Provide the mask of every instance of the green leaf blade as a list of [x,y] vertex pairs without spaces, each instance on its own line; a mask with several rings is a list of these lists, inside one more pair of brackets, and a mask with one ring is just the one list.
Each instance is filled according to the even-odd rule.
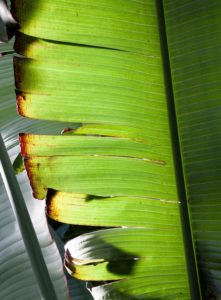
[[[181,144],[181,149],[187,195],[194,239],[204,297],[208,297],[208,290],[212,290],[213,296],[219,298],[221,294],[220,285],[220,267],[218,261],[220,262],[220,253],[217,248],[220,238],[220,206],[218,205],[220,197],[220,180],[221,176],[220,145],[220,83],[221,79],[220,66],[220,35],[221,31],[220,18],[221,5],[219,1],[206,1],[174,1],[165,1],[166,22],[174,93],[178,126]],[[213,264],[214,259],[217,260],[217,264]]]

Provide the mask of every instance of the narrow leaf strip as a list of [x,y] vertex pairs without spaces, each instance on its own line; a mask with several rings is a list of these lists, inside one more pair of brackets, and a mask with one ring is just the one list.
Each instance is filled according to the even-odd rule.
[[[172,202],[154,200],[154,199],[134,197],[123,197],[101,198],[97,198],[94,196],[90,196],[78,194],[52,191],[49,191],[47,198],[47,212],[49,216],[58,221],[70,224],[75,224],[99,226],[108,226],[112,227],[117,226],[136,226],[149,228],[176,227],[180,227],[180,219],[178,214],[179,210],[178,203]],[[173,221],[171,224],[171,217]]]
[[78,135],[74,136],[68,133],[64,136],[35,135],[27,134],[20,134],[20,141],[23,157],[40,156],[52,156],[61,155],[65,156],[76,155],[91,155],[96,156],[100,155],[107,156],[121,156],[135,158],[155,163],[161,165],[169,164],[162,159],[169,159],[166,153],[156,153],[156,146],[149,145],[142,142],[134,141],[128,138],[93,136],[80,136]]
[[161,165],[157,163],[142,160],[134,158],[109,156],[62,156],[40,157],[34,156],[25,160],[26,167],[34,192],[35,198],[42,199],[46,197],[47,188],[51,188],[55,190],[101,196],[144,196],[152,198],[164,199],[176,201],[177,197],[174,185],[174,177],[170,171],[171,167],[166,165]]
[[156,34],[157,30],[157,22],[154,17],[155,11],[155,5],[149,1],[127,1],[124,3],[115,0],[103,1],[99,0],[87,1],[57,0],[40,0],[36,2],[35,0],[23,0],[22,4],[16,0],[12,0],[12,10],[15,18],[20,25],[20,31],[26,34],[52,40],[63,42],[119,49],[146,53],[148,51],[153,51],[158,48],[156,44],[148,38],[148,34]]

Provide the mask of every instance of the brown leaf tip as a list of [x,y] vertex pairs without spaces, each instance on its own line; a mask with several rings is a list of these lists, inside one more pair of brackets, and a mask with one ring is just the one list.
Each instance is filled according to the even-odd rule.
[[26,148],[27,144],[26,135],[25,133],[20,133],[19,136],[19,144],[20,142],[21,153],[22,157],[27,157],[27,153]]
[[22,116],[25,116],[25,102],[26,98],[24,94],[20,93],[17,93],[16,95],[17,105],[17,109],[18,113]]

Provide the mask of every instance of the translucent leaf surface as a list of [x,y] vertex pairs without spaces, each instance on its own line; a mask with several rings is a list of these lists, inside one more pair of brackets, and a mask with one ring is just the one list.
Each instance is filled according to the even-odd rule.
[[[40,299],[38,287],[22,238],[20,231],[8,198],[1,177],[0,180],[0,241],[0,271],[1,275],[0,286],[0,298],[8,300],[21,299],[21,300]],[[25,120],[17,115],[15,104],[13,69],[11,51],[12,53],[12,44],[0,44],[0,50],[4,55],[0,57],[0,117],[0,127],[4,137],[12,161],[15,159],[20,150],[18,146],[18,132],[26,130],[30,131],[47,132],[60,133],[66,124],[60,124]],[[63,272],[63,264],[55,243],[52,239],[48,229],[45,213],[45,201],[40,202],[33,199],[28,179],[26,173],[22,173],[17,177],[24,197],[43,252],[44,257],[50,273],[51,279],[55,287],[57,295],[59,299],[70,299],[66,279]],[[84,299],[88,299],[86,293]],[[82,294],[79,288],[78,293]],[[74,292],[69,292],[72,296]]]
[[[21,115],[35,119],[54,120],[85,123],[76,130],[67,128],[62,136],[47,136],[24,134],[20,139],[26,166],[35,196],[39,198],[47,197],[47,211],[50,216],[66,223],[100,226],[125,226],[129,228],[115,228],[83,235],[67,245],[66,264],[73,276],[81,279],[99,281],[91,286],[91,293],[95,299],[191,299],[186,272],[194,273],[194,254],[198,260],[201,278],[208,291],[212,288],[214,296],[220,297],[220,162],[220,87],[220,16],[221,6],[219,1],[166,0],[162,1],[94,1],[31,1],[13,1],[13,14],[20,24],[20,31],[17,35],[15,50],[24,57],[15,57],[15,80],[18,108]],[[189,282],[193,292],[192,299],[198,299],[196,280],[192,280],[191,274]],[[188,223],[188,211],[185,205],[186,197],[189,206],[191,229]],[[195,242],[194,249],[188,247],[191,243],[192,233]],[[185,257],[183,237],[186,241],[187,251]],[[204,297],[211,297],[207,290]]]
[[[190,295],[179,207],[182,199],[178,195],[172,150],[167,98],[157,11],[157,7],[154,1],[137,2],[128,0],[123,6],[116,1],[96,1],[92,4],[87,1],[72,3],[65,1],[59,2],[60,12],[56,11],[58,18],[53,17],[53,21],[48,20],[46,29],[44,24],[48,8],[52,12],[58,7],[56,2],[40,2],[36,5],[33,1],[23,1],[21,6],[14,2],[14,14],[21,26],[16,42],[16,51],[25,57],[15,57],[15,78],[18,108],[21,115],[38,119],[66,121],[88,123],[73,131],[68,129],[62,137],[21,134],[20,140],[25,163],[35,196],[39,198],[47,197],[48,213],[57,219],[74,224],[108,226],[131,226],[137,228],[113,229],[78,237],[73,247],[68,244],[66,254],[66,264],[72,275],[80,279],[99,281],[122,280],[109,286],[111,291],[101,286],[102,296],[92,288],[92,294],[95,299],[153,298],[189,299]],[[57,21],[61,26],[58,31],[53,29]],[[72,10],[63,10],[68,4]],[[79,7],[78,16],[73,13]],[[70,214],[72,208],[76,216]],[[93,27],[93,35],[89,30]]]

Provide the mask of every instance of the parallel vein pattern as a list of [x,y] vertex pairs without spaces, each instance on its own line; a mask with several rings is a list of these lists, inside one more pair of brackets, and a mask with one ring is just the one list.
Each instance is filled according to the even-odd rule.
[[[22,237],[3,183],[2,177],[0,175],[0,270],[0,299],[9,300],[31,300],[39,300],[39,288],[35,278],[29,258],[23,242]],[[25,128],[30,130],[34,127],[36,132],[36,123],[21,118],[17,115],[15,107],[14,78],[12,60],[12,43],[7,44],[0,44],[0,130],[4,137],[5,143],[12,159],[19,153],[17,137],[19,131]],[[32,198],[27,176],[23,173],[18,176],[18,180],[32,219],[47,266],[58,297],[65,300],[69,298],[66,281],[64,275],[62,262],[56,246],[50,235],[44,211],[44,203],[35,203]],[[46,122],[42,126],[43,130],[48,129]]]
[[66,121],[84,123],[77,130],[66,128],[61,136],[46,136],[23,134],[20,137],[22,152],[35,197],[41,199],[46,197],[48,214],[55,219],[66,223],[110,227],[121,227],[82,235],[67,245],[65,263],[70,273],[81,280],[102,281],[99,287],[92,284],[91,291],[94,299],[190,299],[179,210],[179,205],[172,154],[160,42],[155,1],[99,1],[32,1],[13,1],[13,12],[21,27],[15,43],[15,50],[24,57],[14,57],[18,109],[21,115],[38,119]]
[[202,1],[165,1],[166,20],[174,91],[183,162],[186,187],[196,248],[202,279],[202,284],[207,298],[212,289],[220,298],[221,292],[221,276],[220,245],[221,222],[220,220],[221,210],[220,195],[221,166],[220,151],[221,147],[220,132],[221,127],[220,123],[221,109],[220,94],[221,74],[220,70],[221,44],[220,36],[221,32],[220,20],[221,16],[221,1]]

